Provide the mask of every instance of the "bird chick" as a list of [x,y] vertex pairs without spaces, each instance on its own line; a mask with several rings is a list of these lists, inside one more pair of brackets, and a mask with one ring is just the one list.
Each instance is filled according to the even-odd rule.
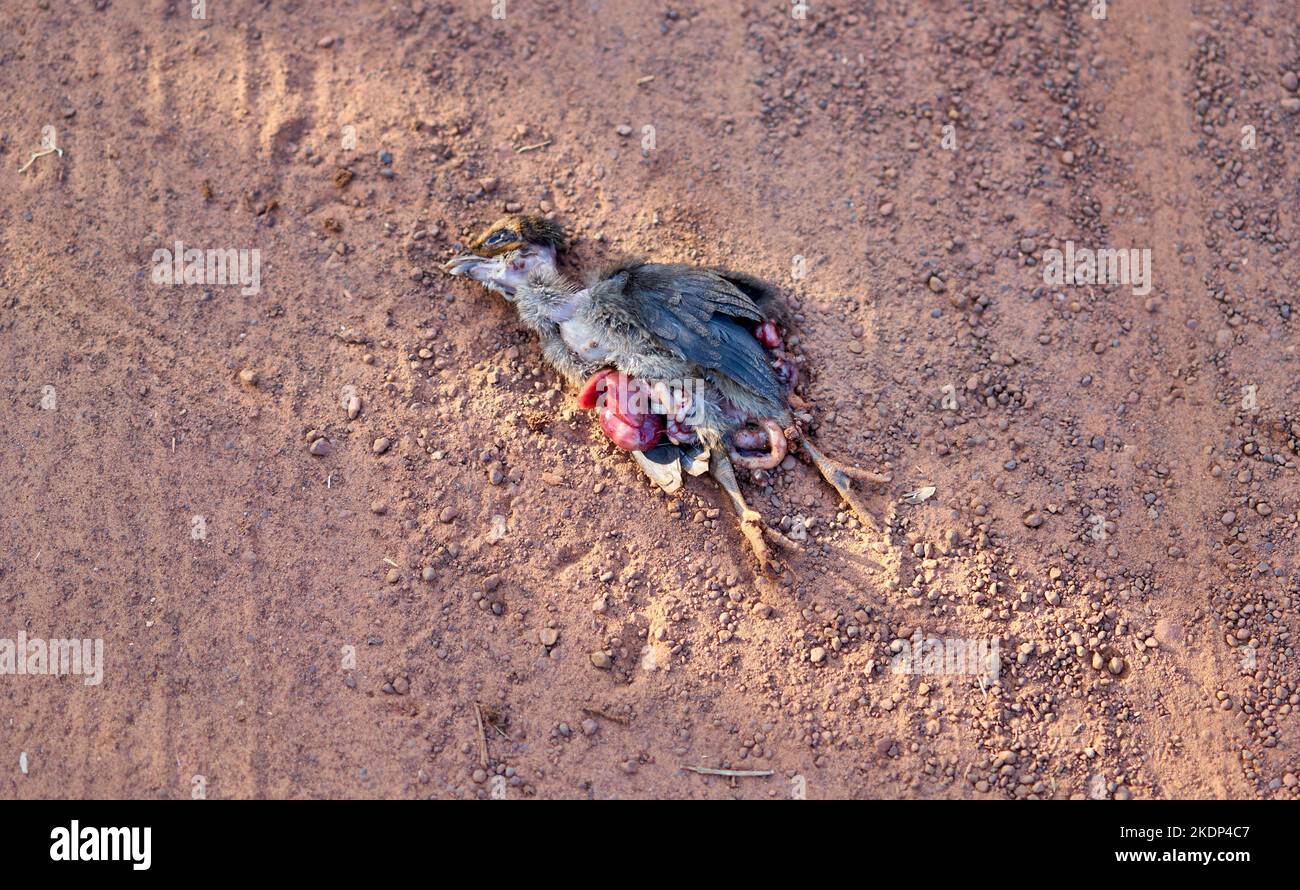
[[632,261],[607,268],[581,286],[557,271],[556,259],[566,240],[560,226],[541,217],[514,214],[499,219],[468,244],[469,251],[446,263],[449,274],[470,277],[514,303],[521,321],[538,335],[545,360],[580,391],[579,406],[598,409],[600,424],[615,445],[630,451],[647,475],[670,494],[681,488],[683,471],[696,476],[708,470],[729,497],[741,521],[742,530],[762,568],[769,567],[765,536],[783,540],[746,504],[732,468],[774,469],[784,459],[792,439],[865,523],[878,527],[852,487],[850,479],[885,483],[887,477],[839,464],[823,455],[801,430],[792,406],[798,370],[782,347],[783,304],[775,288],[750,276],[713,268]]

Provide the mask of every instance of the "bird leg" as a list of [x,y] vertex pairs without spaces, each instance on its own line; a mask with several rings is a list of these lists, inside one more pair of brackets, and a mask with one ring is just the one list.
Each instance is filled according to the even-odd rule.
[[762,516],[748,507],[739,488],[731,462],[722,449],[713,449],[709,468],[710,472],[723,490],[729,497],[740,520],[740,528],[757,560],[761,571],[766,572],[768,568],[769,552],[764,539]]
[[890,482],[891,476],[862,470],[858,468],[840,463],[824,455],[807,437],[803,435],[801,442],[804,451],[827,482],[833,486],[840,496],[850,507],[859,519],[876,531],[880,531],[880,524],[871,512],[865,506],[856,492],[852,489],[852,480],[869,483],[880,484]]

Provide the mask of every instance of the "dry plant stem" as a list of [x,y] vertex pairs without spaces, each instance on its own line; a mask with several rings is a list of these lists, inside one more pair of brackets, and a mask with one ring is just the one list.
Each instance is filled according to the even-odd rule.
[[20,174],[32,166],[37,159],[48,155],[56,153],[61,157],[63,153],[62,149],[55,147],[32,152],[30,158],[25,164],[21,166],[17,172]]
[[488,750],[481,705],[476,702],[474,706],[477,724],[478,734],[478,747],[480,763],[485,770],[489,763]]

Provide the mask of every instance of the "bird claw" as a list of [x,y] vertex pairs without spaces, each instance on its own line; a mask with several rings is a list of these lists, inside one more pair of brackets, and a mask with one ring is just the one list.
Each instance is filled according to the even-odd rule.
[[768,573],[772,564],[771,557],[764,538],[764,527],[761,522],[742,521],[740,527],[755,557],[761,572]]
[[777,529],[770,526],[764,526],[763,531],[767,538],[779,547],[792,551],[797,551],[801,549],[800,544],[787,536]]
[[887,484],[892,481],[892,475],[865,470],[857,467],[843,465],[840,470],[848,478],[857,481],[873,484]]
[[761,572],[770,573],[775,567],[766,544],[764,534],[767,529],[762,520],[761,514],[748,507],[739,488],[730,459],[723,450],[715,450],[711,456],[709,471],[729,498],[738,517],[740,529],[757,561]]
[[692,475],[697,475],[704,470],[699,464],[712,471],[719,484],[732,500],[739,519],[740,529],[755,556],[761,572],[768,573],[773,564],[764,536],[780,535],[764,524],[760,513],[749,508],[744,502],[729,463],[724,455],[718,453],[711,463],[709,449],[698,446],[661,445],[647,451],[630,451],[640,470],[667,494],[675,494],[683,485],[683,469]]
[[881,485],[891,480],[889,476],[844,465],[824,455],[808,438],[804,437],[802,441],[803,449],[825,479],[832,485],[843,500],[863,523],[877,532],[881,532],[881,525],[874,515],[869,511],[852,486],[852,479]]

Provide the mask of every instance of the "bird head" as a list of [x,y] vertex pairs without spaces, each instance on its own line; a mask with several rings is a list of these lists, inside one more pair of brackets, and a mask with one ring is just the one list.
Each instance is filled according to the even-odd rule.
[[540,216],[521,214],[512,214],[500,218],[485,229],[469,243],[469,250],[480,256],[488,257],[519,249],[529,245],[548,248],[554,253],[564,249],[565,237],[562,227],[553,221]]
[[524,214],[511,214],[498,219],[468,243],[468,253],[462,254],[447,262],[444,267],[449,274],[470,277],[511,299],[532,270],[541,265],[554,266],[557,252],[565,247],[565,235],[560,225],[543,217]]

